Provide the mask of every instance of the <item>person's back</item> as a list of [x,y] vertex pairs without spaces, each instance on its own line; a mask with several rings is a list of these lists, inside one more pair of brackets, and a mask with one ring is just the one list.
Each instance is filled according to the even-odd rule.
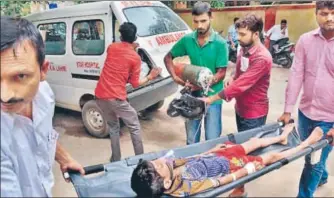
[[[118,99],[125,100],[127,94],[126,89],[126,85],[129,80],[130,76],[132,73],[132,69],[140,70],[140,67],[134,68],[139,65],[140,65],[141,61],[140,57],[133,48],[132,44],[125,42],[118,42],[110,45],[107,50],[107,56],[105,62],[95,93],[98,98],[105,99]],[[136,86],[137,82],[132,85]]]
[[125,22],[119,28],[121,43],[116,43],[112,44],[108,47],[106,60],[99,81],[95,90],[96,102],[102,112],[103,117],[106,121],[110,135],[109,136],[111,140],[112,154],[110,161],[112,162],[121,160],[120,137],[120,125],[119,120],[120,118],[129,129],[135,153],[137,155],[144,153],[144,150],[140,133],[141,129],[136,110],[133,108],[127,100],[127,93],[126,86],[128,82],[135,88],[145,84],[157,77],[161,71],[158,67],[152,68],[149,74],[144,78],[140,80],[141,60],[135,49],[139,46],[134,42],[137,38],[137,28],[132,22]]

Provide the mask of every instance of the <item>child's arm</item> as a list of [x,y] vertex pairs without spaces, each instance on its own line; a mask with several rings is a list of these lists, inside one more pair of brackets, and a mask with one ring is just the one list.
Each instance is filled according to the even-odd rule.
[[174,159],[173,163],[174,161],[173,167],[176,168],[180,166],[182,166],[187,162],[192,159],[200,158],[199,157],[203,154],[198,154],[200,155],[196,155],[188,157],[182,158],[178,158]]
[[[222,177],[214,179],[215,178],[209,179],[205,179],[201,181],[197,181],[183,180],[181,181],[182,185],[175,191],[171,193],[170,194],[171,196],[178,197],[188,197],[192,195],[198,194],[216,187],[222,186],[226,184],[230,183],[234,181],[234,179],[238,179],[243,177],[247,175],[248,173],[247,168],[243,168],[231,174],[227,175],[226,175]],[[169,194],[167,191],[166,194]]]
[[218,178],[219,184],[220,186],[225,185],[250,174],[259,170],[263,168],[263,165],[259,162],[255,162],[257,161],[250,163],[246,165],[242,168],[238,170],[233,173],[226,175],[222,177]]
[[202,155],[204,155],[209,154],[222,149],[225,148],[226,148],[227,145],[225,144],[219,144],[209,150],[201,154]]
[[[204,179],[206,180],[198,181],[182,180],[182,185],[176,190],[169,194],[172,195],[170,196],[177,197],[188,197],[195,194],[211,189],[215,187],[219,184],[217,180],[213,179]],[[166,193],[168,194],[170,193]]]
[[174,159],[173,164],[173,168],[175,168],[179,167],[183,165],[187,162],[187,159],[185,158],[181,158],[177,159]]
[[229,143],[224,144],[226,143],[222,144],[218,144],[213,148],[201,154],[201,155],[205,155],[210,154],[223,149],[235,146],[236,145]]

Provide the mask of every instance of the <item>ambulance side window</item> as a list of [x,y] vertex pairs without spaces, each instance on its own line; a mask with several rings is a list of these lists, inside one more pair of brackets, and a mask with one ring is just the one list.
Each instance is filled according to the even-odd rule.
[[84,21],[76,21],[73,26],[72,33],[72,49],[74,54],[77,55],[100,55],[104,53],[105,47],[105,30],[103,21],[99,20],[86,20]]
[[45,43],[45,51],[46,55],[64,55],[66,52],[66,24],[63,22],[55,22],[57,23],[39,24],[37,27],[39,30]]

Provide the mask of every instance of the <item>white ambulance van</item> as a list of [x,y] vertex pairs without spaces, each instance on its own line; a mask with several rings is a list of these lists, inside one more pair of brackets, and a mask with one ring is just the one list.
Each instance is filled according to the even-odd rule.
[[29,15],[25,18],[31,21],[39,28],[45,41],[46,49],[46,58],[50,63],[47,79],[56,96],[56,106],[76,111],[81,111],[83,122],[88,132],[93,136],[102,138],[108,136],[108,127],[94,99],[94,91],[105,60],[107,47],[112,43],[119,41],[118,27],[124,22],[133,22],[137,27],[137,41],[140,45],[138,52],[142,59],[142,70],[141,77],[146,76],[151,68],[160,66],[163,70],[159,77],[148,84],[135,89],[129,84],[127,85],[128,99],[132,106],[138,111],[148,109],[152,111],[161,107],[165,98],[171,95],[177,91],[177,86],[173,81],[166,69],[163,60],[164,56],[183,35],[191,31],[187,24],[175,13],[160,1],[104,1],[75,5],[63,8],[59,8]]

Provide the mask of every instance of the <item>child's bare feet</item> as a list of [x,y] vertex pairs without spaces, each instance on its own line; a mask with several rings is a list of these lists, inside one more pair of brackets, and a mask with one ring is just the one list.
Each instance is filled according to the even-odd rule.
[[312,132],[310,135],[303,143],[307,143],[305,144],[311,145],[317,142],[322,139],[322,138],[324,134],[323,130],[320,127],[316,127]]
[[288,124],[285,126],[281,135],[282,141],[280,143],[284,145],[287,145],[288,141],[288,137],[291,132],[293,131],[294,126],[293,122],[292,124]]

